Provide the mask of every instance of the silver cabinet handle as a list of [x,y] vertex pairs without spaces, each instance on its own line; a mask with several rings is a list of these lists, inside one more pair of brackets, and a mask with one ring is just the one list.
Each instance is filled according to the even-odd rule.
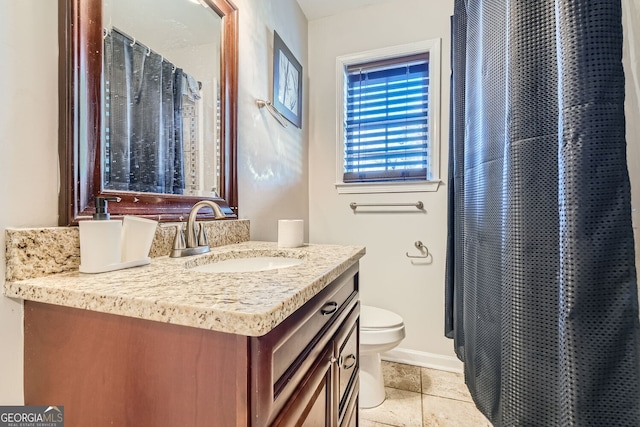
[[340,360],[340,365],[341,365],[343,369],[347,370],[352,368],[356,363],[357,359],[355,355],[353,354],[349,354],[343,359],[341,355]]
[[321,308],[320,312],[321,310],[322,315],[330,315],[336,312],[338,308],[338,303],[336,302],[330,301],[332,302],[328,302]]

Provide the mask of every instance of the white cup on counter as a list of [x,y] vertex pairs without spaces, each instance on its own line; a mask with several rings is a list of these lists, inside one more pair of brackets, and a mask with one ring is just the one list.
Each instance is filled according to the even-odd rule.
[[148,257],[158,223],[156,221],[140,217],[132,216],[125,216],[123,219],[122,234],[122,262],[128,262],[142,260]]

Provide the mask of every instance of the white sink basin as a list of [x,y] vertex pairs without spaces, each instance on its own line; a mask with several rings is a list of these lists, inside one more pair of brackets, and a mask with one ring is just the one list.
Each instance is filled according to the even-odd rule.
[[286,268],[302,264],[305,260],[295,258],[260,256],[258,257],[238,258],[219,261],[193,267],[189,270],[200,272],[217,273],[228,273],[251,272],[263,271]]

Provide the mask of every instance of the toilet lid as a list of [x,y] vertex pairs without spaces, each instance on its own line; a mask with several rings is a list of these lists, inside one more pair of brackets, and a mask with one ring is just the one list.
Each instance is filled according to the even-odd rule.
[[384,309],[370,306],[362,305],[360,315],[360,329],[372,329],[391,328],[400,326],[404,323],[402,317],[395,313]]

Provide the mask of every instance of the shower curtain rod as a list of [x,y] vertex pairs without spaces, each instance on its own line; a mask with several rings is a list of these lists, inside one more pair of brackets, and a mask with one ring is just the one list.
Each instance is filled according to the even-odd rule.
[[132,47],[136,45],[136,44],[142,47],[147,49],[146,55],[148,56],[153,53],[161,57],[162,62],[166,61],[173,65],[174,69],[173,70],[174,72],[177,67],[172,62],[164,58],[164,56],[153,50],[148,46],[142,43],[135,38],[118,29],[119,28],[112,27],[111,29],[104,27],[104,33],[103,38],[105,38],[113,31],[117,32],[132,42],[128,44]]

